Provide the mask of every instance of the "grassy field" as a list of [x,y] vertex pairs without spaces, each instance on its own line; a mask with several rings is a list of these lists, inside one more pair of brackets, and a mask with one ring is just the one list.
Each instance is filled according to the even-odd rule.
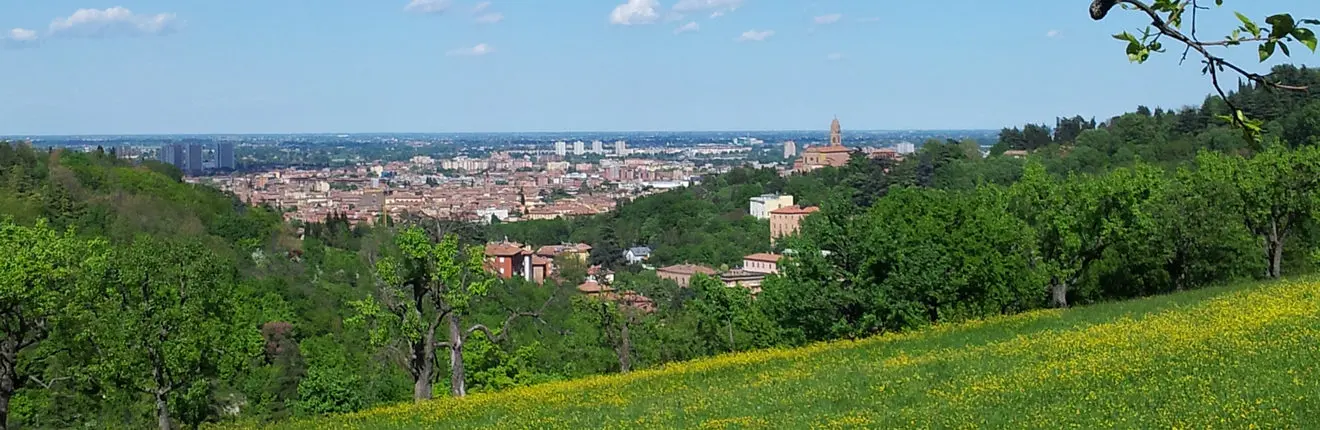
[[281,425],[288,428],[531,428],[1051,428],[1315,428],[1320,418],[1320,282],[1313,279],[1213,289],[1063,311],[1044,311],[850,342],[821,344],[799,349],[734,354],[644,371],[528,387],[504,392],[382,408],[351,415]]

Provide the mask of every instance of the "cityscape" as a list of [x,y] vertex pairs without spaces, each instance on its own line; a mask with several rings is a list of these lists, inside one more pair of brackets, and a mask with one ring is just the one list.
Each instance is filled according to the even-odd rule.
[[[645,136],[630,143],[628,139],[510,139],[503,135],[451,137],[415,136],[404,134],[357,137],[350,135],[295,136],[90,136],[25,138],[37,145],[66,147],[82,151],[104,150],[130,162],[157,161],[179,168],[187,182],[205,184],[235,194],[245,203],[280,208],[288,221],[320,222],[333,215],[344,216],[353,223],[373,221],[383,214],[398,216],[405,212],[440,219],[487,223],[589,216],[610,211],[617,203],[700,182],[703,176],[719,174],[736,167],[772,168],[784,175],[807,172],[825,166],[842,166],[855,150],[871,157],[898,160],[917,151],[919,142],[931,139],[975,139],[986,153],[995,136],[993,131],[941,131],[863,132],[856,136],[846,136],[837,117],[820,131],[753,132],[726,137],[732,133],[680,133]],[[288,163],[288,154],[303,154],[306,158]],[[313,162],[314,154],[333,154]]]
[[665,0],[486,0],[260,1],[0,1],[0,129],[0,429],[920,429],[1309,429],[1320,425],[1320,56],[1314,0],[1094,0],[1077,2]]

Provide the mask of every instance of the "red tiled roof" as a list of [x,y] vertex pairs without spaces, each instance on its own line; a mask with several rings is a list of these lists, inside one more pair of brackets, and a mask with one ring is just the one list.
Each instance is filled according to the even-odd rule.
[[806,151],[808,152],[825,153],[841,153],[852,152],[852,149],[845,146],[837,146],[831,145],[829,146],[821,146],[808,148]]
[[522,248],[513,244],[505,243],[488,243],[485,248],[485,256],[513,256],[518,255],[524,252]]
[[782,215],[800,215],[813,213],[819,211],[819,208],[814,206],[804,208],[796,205],[781,208],[770,212],[771,214]]
[[758,261],[776,263],[783,257],[779,254],[767,253],[756,253],[744,257],[744,260]]
[[715,275],[719,273],[716,269],[698,265],[686,264],[661,267],[658,271],[680,274],[687,275],[692,275],[698,273],[709,275]]
[[590,294],[614,291],[613,288],[600,284],[594,281],[589,280],[576,287],[579,292]]

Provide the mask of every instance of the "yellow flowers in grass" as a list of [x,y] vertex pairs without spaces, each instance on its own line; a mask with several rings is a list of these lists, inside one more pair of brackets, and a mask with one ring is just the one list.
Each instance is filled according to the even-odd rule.
[[382,408],[351,415],[284,424],[294,428],[1010,428],[1308,428],[1320,419],[1320,284],[1314,281],[1290,281],[1208,291],[1062,311],[1042,311],[867,339],[734,354],[621,375],[596,377],[520,388],[504,392]]

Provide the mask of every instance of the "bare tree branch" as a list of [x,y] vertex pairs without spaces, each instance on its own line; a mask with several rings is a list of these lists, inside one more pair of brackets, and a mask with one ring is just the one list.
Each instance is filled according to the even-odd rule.
[[515,312],[509,315],[500,327],[500,334],[496,337],[488,327],[482,324],[477,324],[466,330],[469,335],[478,331],[484,333],[487,338],[493,342],[499,343],[507,339],[509,326],[518,319],[524,317],[531,317],[544,324],[547,324],[541,316],[544,311],[555,298],[555,294],[552,294],[542,305],[537,311],[531,312]]

